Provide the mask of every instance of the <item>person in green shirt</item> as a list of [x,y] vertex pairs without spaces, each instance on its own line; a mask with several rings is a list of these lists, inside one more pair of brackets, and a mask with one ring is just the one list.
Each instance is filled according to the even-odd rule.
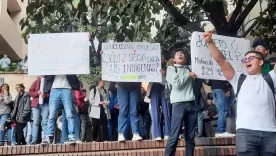
[[[257,51],[258,51],[263,54],[264,58],[266,57],[269,51],[264,41],[261,41],[263,40],[257,38],[253,43],[252,46],[256,52]],[[269,60],[265,60],[262,68],[262,73],[266,73],[270,72],[273,68],[272,69],[271,64]]]

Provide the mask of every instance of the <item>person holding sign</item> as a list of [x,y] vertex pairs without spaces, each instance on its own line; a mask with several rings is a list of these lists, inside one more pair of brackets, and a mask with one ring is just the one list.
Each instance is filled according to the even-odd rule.
[[49,106],[49,115],[47,129],[47,138],[43,141],[42,141],[41,145],[46,145],[52,143],[53,139],[55,126],[57,115],[59,108],[63,107],[68,123],[68,128],[69,136],[68,134],[69,141],[66,143],[71,144],[76,144],[75,135],[75,119],[74,121],[75,110],[74,112],[75,107],[73,103],[73,90],[79,90],[80,88],[80,83],[76,75],[48,75],[46,76],[45,77],[45,81],[43,89],[43,93],[48,94],[50,93]]
[[267,74],[261,74],[264,61],[264,56],[258,51],[249,51],[245,54],[245,58],[241,60],[249,75],[246,75],[237,73],[232,66],[224,57],[220,50],[215,45],[212,39],[212,32],[205,32],[203,36],[213,57],[220,67],[226,79],[230,82],[233,87],[237,97],[237,115],[236,126],[237,132],[236,137],[236,150],[238,156],[276,156],[276,128],[275,105],[275,101],[276,75],[276,68]]
[[139,125],[138,110],[138,106],[140,102],[141,98],[141,83],[139,82],[119,82],[118,85],[119,85],[117,89],[118,98],[118,102],[120,107],[119,111],[118,126],[118,133],[119,133],[118,137],[118,141],[121,142],[125,141],[124,133],[126,132],[129,118],[130,115],[130,119],[133,136],[132,140],[134,141],[138,141],[142,140],[142,138],[139,134],[138,123]]
[[165,59],[163,54],[161,58],[161,63],[162,67],[161,71],[163,82],[161,83],[150,83],[148,87],[147,94],[151,101],[152,117],[152,124],[154,124],[155,129],[154,127],[153,135],[156,137],[155,140],[160,141],[162,140],[161,135],[161,125],[160,116],[161,112],[160,111],[160,106],[162,109],[162,111],[164,115],[164,119],[165,123],[164,128],[164,139],[167,140],[169,136],[170,131],[171,119],[171,115],[169,105],[164,95],[165,87],[165,81],[166,73],[165,68],[166,70],[166,64]]
[[180,49],[176,49],[174,52],[174,56],[175,62],[174,66],[169,66],[167,69],[166,81],[170,84],[172,88],[170,98],[172,105],[171,129],[169,138],[166,146],[164,156],[174,156],[176,151],[179,136],[182,126],[183,120],[185,124],[185,140],[186,144],[185,155],[188,156],[194,156],[195,141],[194,141],[197,122],[197,118],[198,114],[197,107],[195,101],[195,97],[193,89],[193,81],[196,77],[195,73],[191,72],[187,65],[186,66],[186,61],[187,53]]

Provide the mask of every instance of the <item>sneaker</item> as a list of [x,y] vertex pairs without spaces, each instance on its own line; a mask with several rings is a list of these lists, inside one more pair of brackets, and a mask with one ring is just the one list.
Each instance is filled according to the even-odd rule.
[[76,143],[78,144],[82,144],[83,142],[79,140],[77,140]]
[[162,138],[160,137],[156,137],[155,140],[158,141],[162,141]]
[[165,136],[164,139],[164,140],[168,140],[169,136]]
[[223,132],[225,133],[217,133],[216,132],[215,137],[234,137],[237,135],[226,132]]
[[48,136],[50,137],[44,138],[46,139],[42,141],[41,144],[43,146],[50,144],[53,142],[53,136]]
[[49,139],[45,139],[45,140],[41,142],[42,147],[43,146],[47,146],[46,145],[50,144],[50,143]]
[[125,140],[125,138],[123,134],[119,134],[118,137],[118,141],[120,142],[124,142]]
[[133,141],[141,141],[142,139],[142,137],[138,134],[134,134],[132,140]]
[[63,144],[74,145],[76,144],[76,140],[72,139],[69,139],[69,141],[67,141]]

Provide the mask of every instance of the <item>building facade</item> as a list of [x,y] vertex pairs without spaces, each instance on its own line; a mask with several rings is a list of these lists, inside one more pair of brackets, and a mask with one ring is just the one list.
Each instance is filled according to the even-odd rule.
[[28,0],[0,0],[0,55],[3,55],[5,52],[11,60],[15,60],[15,61],[19,60],[24,57],[27,53],[27,46],[24,41],[24,40],[21,36],[21,27],[19,23],[22,18],[26,17],[26,9],[28,2]]

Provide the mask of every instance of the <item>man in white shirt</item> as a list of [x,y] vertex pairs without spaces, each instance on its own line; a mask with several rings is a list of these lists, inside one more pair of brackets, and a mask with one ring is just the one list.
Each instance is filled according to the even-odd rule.
[[[236,73],[231,64],[225,59],[223,55],[218,49],[215,45],[212,39],[212,32],[206,32],[203,36],[210,50],[213,57],[218,64],[220,66],[225,77],[232,85],[236,93],[238,92],[237,101],[237,118],[236,125],[237,129],[236,142],[236,149],[238,156],[276,156],[276,127],[275,104],[275,96],[266,79],[264,79],[266,75],[262,75],[262,66],[264,62],[264,57],[260,52],[256,51],[250,51],[246,53],[245,57],[242,61],[249,75],[246,76],[243,82],[240,86],[240,89],[238,90],[238,85],[241,81],[242,76],[238,73]],[[276,88],[276,67],[274,70],[270,71],[268,76],[270,76],[274,84],[274,88]]]
[[69,141],[66,143],[70,144],[74,144],[76,143],[75,136],[75,122],[74,117],[75,113],[74,109],[76,109],[74,104],[73,101],[73,90],[79,90],[80,88],[80,83],[76,75],[47,75],[46,77],[45,75],[45,80],[43,90],[44,95],[45,94],[49,94],[50,92],[49,107],[49,112],[47,132],[46,131],[47,138],[40,144],[45,145],[49,144],[53,142],[54,132],[57,115],[58,110],[62,107],[65,113],[66,118],[68,122],[68,128],[69,136],[68,134]]

